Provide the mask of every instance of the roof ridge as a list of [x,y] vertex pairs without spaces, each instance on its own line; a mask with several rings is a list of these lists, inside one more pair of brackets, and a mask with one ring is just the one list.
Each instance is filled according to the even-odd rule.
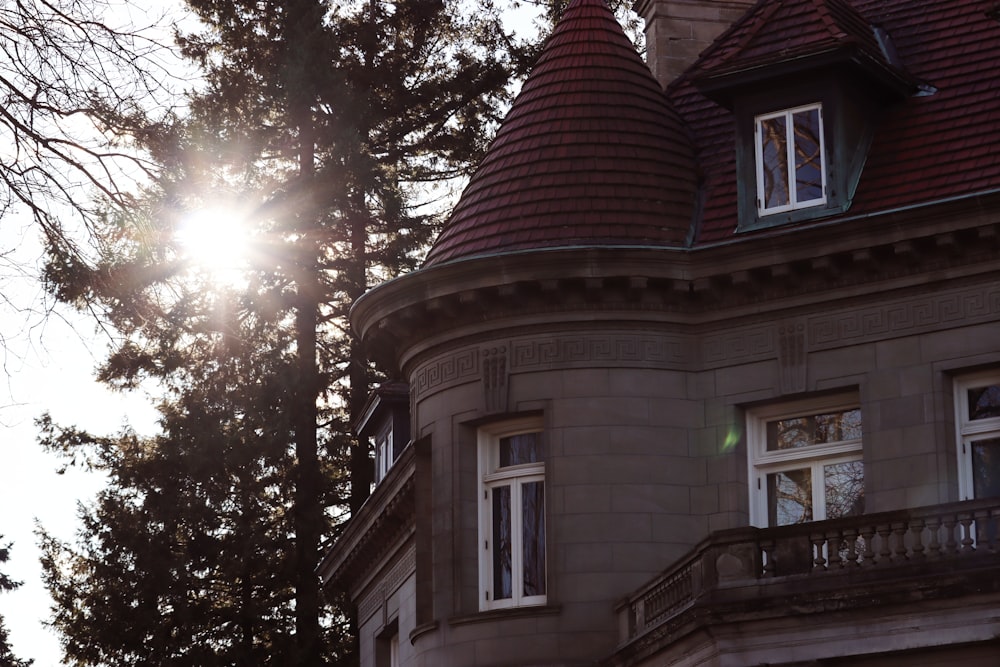
[[812,3],[815,8],[820,19],[830,32],[831,37],[835,38],[847,36],[847,34],[831,14],[827,0],[812,0]]
[[716,44],[723,44],[731,31],[743,28],[747,31],[727,49],[723,47],[722,51],[719,55],[719,63],[727,62],[735,55],[739,54],[753,39],[783,4],[783,0],[760,0],[759,4],[754,7],[743,25],[738,22],[716,40]]
[[734,71],[744,65],[756,67],[774,60],[784,60],[793,55],[799,56],[817,54],[835,48],[858,48],[876,61],[885,60],[884,54],[869,20],[857,10],[849,0],[761,0],[747,14],[705,51],[694,66],[693,74],[717,74],[727,71]]

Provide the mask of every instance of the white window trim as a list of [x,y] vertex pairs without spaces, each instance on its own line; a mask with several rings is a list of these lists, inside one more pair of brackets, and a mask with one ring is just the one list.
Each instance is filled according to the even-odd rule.
[[393,429],[391,423],[375,438],[375,461],[376,465],[375,480],[376,484],[382,481],[388,473],[394,462],[393,439]]
[[389,667],[400,667],[399,654],[399,634],[397,633],[393,634],[389,641]]
[[[540,481],[544,483],[545,475],[545,462],[509,466],[498,472],[499,460],[499,440],[505,437],[542,431],[542,419],[538,417],[527,417],[503,422],[480,428],[478,434],[478,496],[480,505],[479,522],[479,545],[480,607],[481,611],[546,604],[547,595],[525,596],[521,593],[522,586],[512,585],[512,598],[494,601],[492,593],[492,504],[489,497],[489,490],[495,483],[516,479],[518,484]],[[516,525],[512,532],[514,539],[520,542],[520,493],[511,493],[511,514]],[[511,557],[514,582],[523,580],[521,550],[513,548]],[[548,549],[546,544],[546,570],[548,557]]]
[[981,439],[985,436],[994,435],[1000,438],[1000,417],[972,421],[968,419],[968,390],[971,389],[1000,383],[1000,369],[964,375],[954,381],[955,400],[956,448],[958,464],[959,500],[969,500],[974,498],[974,486],[971,442]]
[[[756,181],[756,198],[758,214],[764,216],[825,204],[827,200],[827,177],[824,120],[822,103],[814,103],[769,113],[756,115],[754,121],[754,146]],[[792,118],[793,114],[814,109],[819,111],[819,138],[822,192],[821,197],[801,202],[797,201],[797,190],[795,186],[794,173],[795,156],[794,151],[794,136],[789,136],[794,126]],[[765,207],[763,157],[762,153],[761,122],[778,117],[786,117],[786,163],[788,167],[787,176],[789,204],[769,208]]]
[[[767,451],[767,422],[807,415],[855,409],[859,407],[858,398],[852,394],[827,397],[790,401],[748,410],[746,415],[750,505],[750,525],[763,528],[768,526],[768,515],[766,477],[770,473],[791,469],[811,468],[813,480],[822,479],[822,466],[829,464],[863,460],[863,439],[843,441],[835,444],[821,444],[802,449],[775,451]],[[825,494],[814,494],[813,516],[825,517]]]

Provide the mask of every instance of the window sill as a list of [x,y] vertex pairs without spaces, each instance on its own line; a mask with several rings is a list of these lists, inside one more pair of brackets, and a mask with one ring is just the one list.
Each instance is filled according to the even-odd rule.
[[839,203],[835,201],[828,200],[825,204],[803,207],[778,213],[762,215],[754,207],[752,212],[746,214],[741,211],[741,221],[736,228],[737,233],[755,231],[787,225],[814,221],[844,213],[849,207],[849,203]]
[[456,626],[514,618],[558,615],[561,611],[561,605],[536,605],[483,611],[472,614],[455,616],[448,619],[448,625]]

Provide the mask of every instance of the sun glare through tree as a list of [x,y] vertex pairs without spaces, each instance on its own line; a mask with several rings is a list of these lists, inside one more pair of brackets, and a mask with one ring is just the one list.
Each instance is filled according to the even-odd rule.
[[218,286],[231,286],[239,284],[245,280],[245,273],[251,266],[252,234],[247,217],[238,210],[222,206],[201,209],[190,213],[182,219],[175,233],[175,237],[182,259],[189,263],[194,270],[208,277],[210,281]]

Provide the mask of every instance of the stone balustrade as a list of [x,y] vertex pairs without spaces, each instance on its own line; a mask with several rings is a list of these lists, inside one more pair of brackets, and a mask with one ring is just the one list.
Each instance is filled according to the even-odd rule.
[[905,582],[908,568],[915,579],[937,571],[960,572],[965,568],[1000,567],[1000,499],[983,499],[764,529],[749,527],[715,532],[650,583],[620,603],[618,608],[622,643],[626,643],[652,629],[677,619],[697,606],[705,609],[737,600],[789,594],[796,591],[838,589],[838,594],[849,594],[851,588],[868,589],[889,578]]

